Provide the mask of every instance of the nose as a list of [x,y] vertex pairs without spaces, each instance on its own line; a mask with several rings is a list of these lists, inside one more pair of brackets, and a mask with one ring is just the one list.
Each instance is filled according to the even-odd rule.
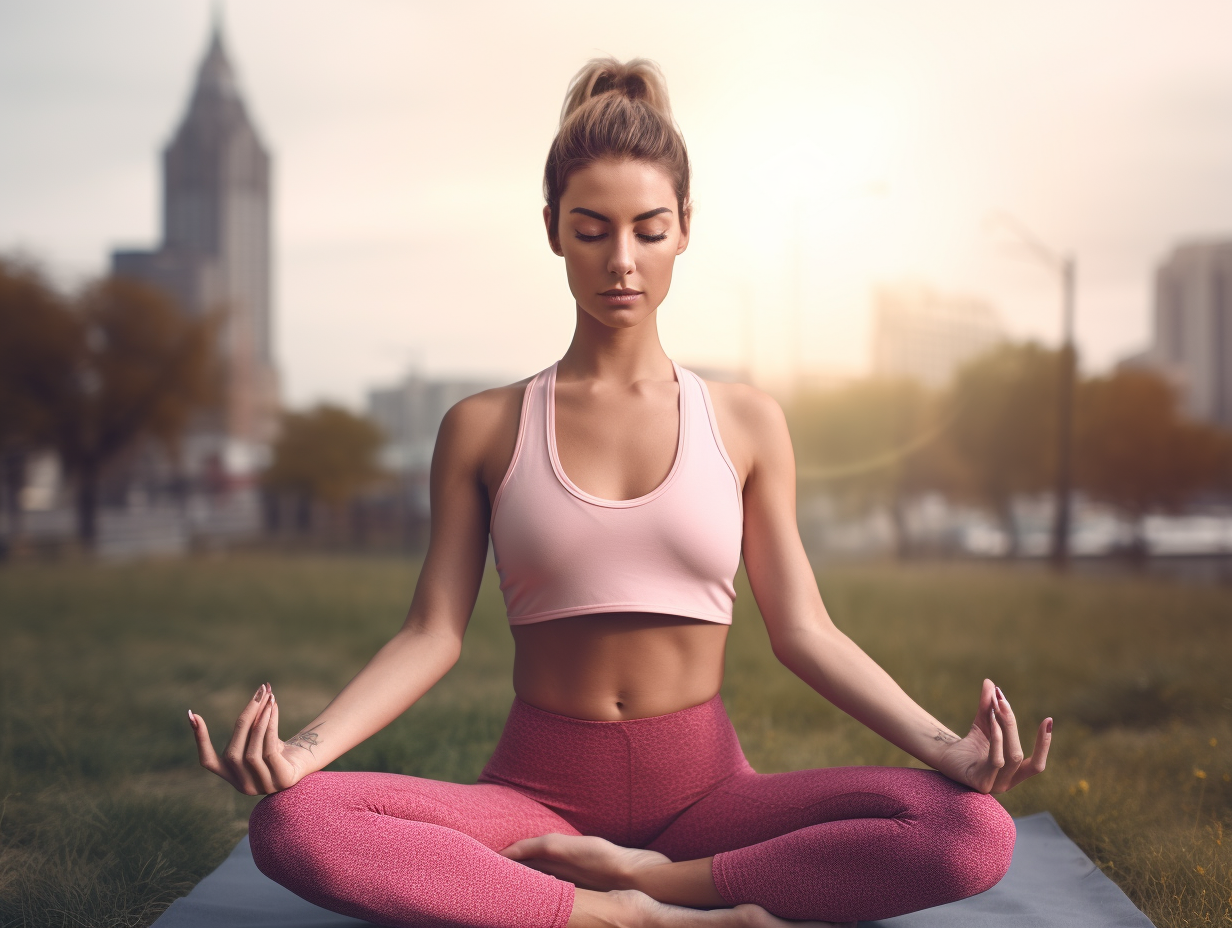
[[618,278],[622,278],[631,274],[635,268],[632,249],[633,243],[631,234],[617,234],[612,237],[613,247],[609,258],[608,269],[611,274]]

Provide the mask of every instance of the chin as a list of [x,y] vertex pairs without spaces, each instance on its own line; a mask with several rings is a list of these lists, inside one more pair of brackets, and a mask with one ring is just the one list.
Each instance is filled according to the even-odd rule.
[[599,312],[591,313],[592,317],[603,324],[613,328],[631,328],[640,324],[650,316],[651,312],[635,309],[618,309],[614,310],[605,308]]
[[619,307],[613,307],[606,305],[591,306],[582,308],[585,312],[597,321],[605,325],[620,328],[629,328],[637,325],[654,314],[654,308],[644,299],[631,306]]

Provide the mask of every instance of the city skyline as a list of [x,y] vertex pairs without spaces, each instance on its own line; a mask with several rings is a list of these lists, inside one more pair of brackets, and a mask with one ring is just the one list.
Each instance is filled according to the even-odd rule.
[[218,345],[226,373],[221,411],[196,423],[183,445],[184,465],[190,474],[223,473],[248,478],[264,464],[278,425],[279,379],[271,340],[274,317],[272,294],[270,196],[274,174],[269,154],[250,115],[226,48],[220,22],[215,21],[198,66],[192,93],[162,158],[162,235],[155,248],[117,250],[112,253],[111,273],[149,283],[170,296],[189,315],[223,312]]
[[[663,65],[696,168],[694,237],[660,322],[666,348],[685,365],[739,367],[746,311],[756,315],[755,361],[764,376],[790,362],[796,326],[808,368],[868,370],[873,290],[906,279],[975,294],[998,307],[1012,335],[1055,341],[1060,322],[1056,282],[989,236],[981,221],[989,209],[1007,208],[1056,248],[1076,251],[1079,263],[1078,337],[1088,367],[1105,367],[1149,343],[1153,270],[1178,242],[1232,232],[1232,64],[1217,37],[1232,28],[1232,10],[1198,3],[1183,16],[1164,4],[1018,5],[991,12],[975,4],[723,7],[724,17],[699,17],[694,5],[664,10],[634,3],[629,23],[613,26],[597,13],[547,4],[515,11],[489,4],[452,11],[373,3],[345,17],[324,4],[228,6],[223,27],[245,93],[281,168],[274,194],[278,316],[275,349],[292,405],[333,397],[359,407],[366,390],[399,379],[416,360],[425,373],[528,375],[560,356],[572,331],[572,307],[559,264],[541,241],[539,180],[567,79],[590,54],[646,55]],[[100,8],[67,0],[33,8],[0,0],[0,104],[11,139],[0,152],[0,250],[23,248],[71,278],[103,271],[110,250],[157,239],[157,154],[167,141],[209,29],[210,6],[127,1]]]

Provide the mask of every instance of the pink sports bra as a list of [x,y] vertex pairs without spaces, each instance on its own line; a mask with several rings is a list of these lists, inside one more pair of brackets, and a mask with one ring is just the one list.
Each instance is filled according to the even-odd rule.
[[574,485],[561,467],[555,437],[555,364],[535,376],[525,389],[514,456],[494,499],[490,530],[509,621],[515,626],[575,615],[611,612],[652,612],[731,624],[734,595],[733,579],[740,560],[743,520],[741,490],[737,474],[723,446],[707,388],[701,378],[673,362],[679,389],[679,427],[675,460],[665,480],[649,494],[629,500],[608,500],[593,496]]

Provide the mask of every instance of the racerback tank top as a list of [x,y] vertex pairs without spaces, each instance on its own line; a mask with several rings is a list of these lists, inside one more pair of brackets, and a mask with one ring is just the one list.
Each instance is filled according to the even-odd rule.
[[574,615],[611,612],[652,612],[731,624],[734,595],[733,579],[740,559],[743,521],[741,490],[737,474],[721,442],[709,393],[702,379],[672,361],[679,388],[679,425],[675,460],[664,481],[647,495],[627,500],[603,500],[576,487],[561,467],[555,439],[555,364],[535,376],[525,388],[514,455],[494,499],[490,528],[500,584],[511,625],[528,624]]

